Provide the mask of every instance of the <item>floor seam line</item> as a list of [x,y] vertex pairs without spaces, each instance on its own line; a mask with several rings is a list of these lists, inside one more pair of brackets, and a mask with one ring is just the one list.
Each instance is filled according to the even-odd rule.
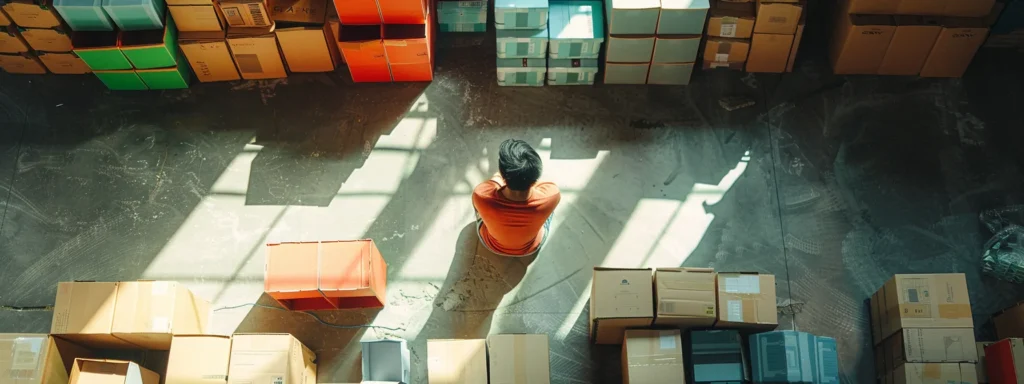
[[8,211],[10,207],[17,173],[18,165],[23,147],[26,131],[27,133],[27,124],[22,124],[22,129],[17,142],[15,154],[14,163],[12,167],[10,183],[5,201],[4,210],[2,216],[0,216],[0,235],[2,235]]
[[[774,186],[777,203],[777,207],[780,237],[784,262],[786,273],[786,282],[790,306],[794,302],[792,286],[791,282],[792,278],[790,274],[788,248],[785,243],[785,236],[786,236],[784,224],[778,162],[781,160],[776,158],[776,151],[777,143],[773,133],[771,109],[769,106],[769,95],[767,90],[762,89],[765,105],[764,105],[766,128],[767,126],[770,151],[770,157],[772,160],[772,165]],[[792,323],[793,330],[798,330],[797,321],[797,313],[792,313]]]

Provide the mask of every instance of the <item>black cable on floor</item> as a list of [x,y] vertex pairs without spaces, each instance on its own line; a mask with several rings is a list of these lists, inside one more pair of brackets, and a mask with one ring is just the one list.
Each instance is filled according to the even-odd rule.
[[[783,217],[782,200],[779,175],[778,163],[780,159],[775,158],[777,143],[773,134],[772,123],[771,109],[768,104],[769,96],[766,90],[762,89],[764,104],[765,121],[768,132],[770,155],[772,162],[773,178],[777,203],[777,211],[779,215],[779,220],[780,238],[786,271],[786,283],[790,301],[793,302],[793,295],[790,272],[788,248],[785,243],[785,230]],[[793,329],[798,330],[796,321],[797,313],[792,314]]]

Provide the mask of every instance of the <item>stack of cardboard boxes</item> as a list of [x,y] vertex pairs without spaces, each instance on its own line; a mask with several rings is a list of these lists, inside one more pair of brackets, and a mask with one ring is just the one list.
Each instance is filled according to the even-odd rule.
[[910,0],[889,1],[875,0],[845,0],[840,3],[834,19],[835,28],[830,49],[830,60],[835,74],[919,75],[923,77],[962,77],[978,49],[984,42],[993,21],[994,0],[940,0],[932,1]]
[[646,0],[640,1],[610,0],[605,2],[607,21],[607,43],[604,80],[606,84],[668,84],[673,85],[688,84],[692,73],[709,7],[708,0],[689,1],[669,0]]
[[[481,339],[457,340],[428,340],[427,372],[429,384],[440,384],[488,383],[488,377],[491,383],[517,383],[546,384],[550,382],[550,370],[548,336],[537,334],[499,334],[489,336],[486,341]],[[364,382],[370,381],[365,375],[364,368]],[[407,379],[401,383],[411,382]],[[395,382],[399,380],[388,380]]]
[[547,84],[552,85],[593,85],[599,71],[598,61],[604,39],[603,26],[604,28],[603,5],[600,1],[578,0],[554,0],[550,3],[548,28],[549,32],[547,74]]
[[543,86],[547,75],[547,58],[549,36],[548,27],[549,4],[547,0],[526,0],[522,1],[504,0],[496,0],[495,5],[496,51],[497,60],[496,65],[497,81],[499,86]]
[[70,31],[53,9],[52,4],[18,1],[14,1],[0,6],[0,68],[10,73],[29,74],[43,74],[48,71],[55,74],[82,74],[91,71],[72,50]]
[[431,81],[433,77],[434,23],[429,18],[433,10],[433,3],[422,0],[334,0],[335,6],[340,20],[337,33],[338,45],[354,82],[392,82]]
[[996,3],[996,7],[1003,8],[991,29],[991,33],[985,44],[986,47],[1004,48],[1015,48],[1019,49],[1024,48],[1024,1],[1016,0]]
[[662,0],[661,7],[649,73],[647,79],[647,84],[676,85],[684,85],[689,84],[699,53],[702,36],[710,5],[709,0]]
[[756,4],[757,9],[752,38],[746,68],[747,72],[779,73],[792,71],[804,28],[804,5],[798,0],[758,0]]
[[753,2],[738,2],[715,0],[710,11],[703,52],[703,69],[722,68],[741,70],[745,67],[750,50],[756,16],[756,8]]

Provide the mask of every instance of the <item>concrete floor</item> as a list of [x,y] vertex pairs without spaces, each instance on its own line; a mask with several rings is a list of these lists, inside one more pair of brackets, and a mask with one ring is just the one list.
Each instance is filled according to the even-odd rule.
[[[838,338],[844,384],[873,381],[865,299],[893,273],[963,272],[968,275],[979,339],[992,336],[985,324],[991,313],[1023,297],[1021,289],[979,273],[980,247],[990,234],[978,223],[979,211],[1022,203],[1024,74],[1019,69],[1020,58],[986,52],[964,80],[832,76],[811,41],[794,74],[757,76],[725,71],[699,72],[689,87],[601,86],[591,87],[499,88],[494,81],[492,38],[442,35],[437,60],[437,79],[431,84],[351,84],[344,73],[293,76],[285,80],[194,85],[190,90],[140,93],[108,92],[92,77],[28,77],[0,74],[0,199],[3,203],[0,251],[0,305],[51,305],[57,281],[167,279],[183,282],[220,308],[212,319],[218,332],[292,332],[318,353],[321,383],[359,382],[359,339],[400,336],[411,341],[415,382],[425,382],[427,338],[481,338],[494,333],[549,333],[553,383],[618,382],[618,349],[587,342],[587,306],[592,267],[710,266],[723,271],[758,271],[777,274],[781,327]],[[389,264],[388,304],[382,311],[322,312],[324,321],[347,325],[372,324],[374,328],[341,329],[321,325],[307,315],[244,305],[273,303],[262,295],[264,245],[270,241],[373,238]],[[550,242],[536,260],[503,259],[479,252],[472,228],[471,188],[497,169],[494,153],[498,143],[511,136],[535,143],[545,160],[545,175],[564,191]],[[51,313],[0,310],[0,332],[47,332]],[[718,106],[719,98],[743,94],[758,101],[755,106],[729,113]]]

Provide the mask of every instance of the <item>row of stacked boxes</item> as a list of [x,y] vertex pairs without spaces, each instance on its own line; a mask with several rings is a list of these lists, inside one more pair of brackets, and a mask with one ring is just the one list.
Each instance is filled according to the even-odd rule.
[[0,68],[10,73],[29,74],[44,74],[48,71],[57,74],[81,74],[90,72],[89,68],[79,59],[72,49],[70,29],[62,21],[52,6],[20,1],[9,2],[0,0]]
[[651,0],[639,2],[622,0],[607,0],[605,4],[608,16],[607,49],[605,60],[605,84],[661,84],[684,85],[689,83],[698,54],[710,2],[706,0]]
[[557,0],[549,3],[545,0],[537,0],[530,2],[497,1],[495,9],[496,47],[498,84],[502,86],[543,86],[545,82],[549,85],[593,85],[599,71],[598,62],[604,40],[602,4],[598,1],[570,0]]
[[789,0],[732,2],[719,0],[714,3],[710,13],[706,40],[703,53],[703,65],[704,69],[717,68],[726,68],[751,72],[779,73],[792,71],[804,28],[804,3],[797,0]]
[[435,11],[431,3],[419,0],[335,0],[334,4],[339,16],[339,23],[337,40],[354,82],[384,82],[431,81],[433,77],[434,45],[434,24],[429,20]]

